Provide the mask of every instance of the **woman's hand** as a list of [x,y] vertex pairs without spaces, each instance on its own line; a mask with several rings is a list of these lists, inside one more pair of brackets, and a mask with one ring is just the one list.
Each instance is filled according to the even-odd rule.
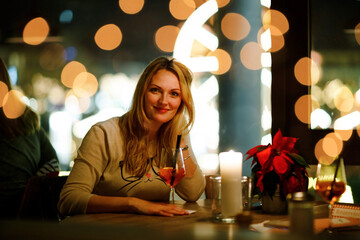
[[152,202],[136,198],[131,198],[133,199],[129,200],[133,211],[136,212],[140,214],[153,215],[167,216],[182,215],[188,215],[189,213],[188,211],[175,205],[156,202]]
[[150,215],[172,216],[177,215],[188,215],[189,213],[188,211],[175,205],[148,201],[133,197],[125,197],[103,196],[93,194],[88,202],[86,213],[114,212],[133,212],[141,214]]

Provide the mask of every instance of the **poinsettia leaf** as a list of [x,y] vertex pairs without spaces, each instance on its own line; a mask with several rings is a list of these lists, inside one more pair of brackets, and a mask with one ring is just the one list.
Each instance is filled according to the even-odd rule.
[[275,172],[279,175],[282,175],[288,173],[290,171],[291,167],[287,159],[282,156],[275,156],[273,160],[273,164]]
[[259,175],[259,174],[258,172],[259,177],[258,175],[258,180],[256,185],[257,189],[258,187],[261,193],[262,192],[264,191],[264,186],[262,180],[264,175]]
[[283,150],[285,150],[291,152],[294,148],[296,141],[297,143],[298,138],[290,137],[283,137],[281,142],[280,151]]
[[273,148],[269,147],[264,150],[256,154],[256,156],[258,159],[258,161],[264,170],[268,169],[272,164],[271,160],[270,162],[269,160],[272,153],[272,149]]
[[291,157],[287,155],[290,153],[281,152],[280,156],[286,160],[288,162],[293,165],[294,163],[294,162],[291,158]]
[[277,149],[281,146],[282,138],[282,134],[280,128],[277,133],[275,135],[273,139],[273,148]]
[[309,167],[308,163],[306,161],[303,157],[296,153],[289,153],[289,155],[291,158],[292,159],[298,164],[305,167]]
[[247,151],[246,155],[248,155],[246,159],[244,160],[246,160],[252,157],[257,153],[267,148],[267,145],[259,145]]

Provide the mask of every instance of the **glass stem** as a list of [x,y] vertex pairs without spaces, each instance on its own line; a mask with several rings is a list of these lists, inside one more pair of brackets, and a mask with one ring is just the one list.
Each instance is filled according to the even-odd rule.
[[331,232],[332,232],[332,211],[333,203],[330,203],[328,207],[329,209],[329,215],[328,213],[329,217],[329,224],[328,231]]
[[171,196],[172,200],[171,201],[173,205],[174,203],[174,187],[171,187]]

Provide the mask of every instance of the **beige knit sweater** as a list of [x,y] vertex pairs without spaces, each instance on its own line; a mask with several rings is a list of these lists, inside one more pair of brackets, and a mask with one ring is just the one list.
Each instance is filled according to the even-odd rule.
[[[122,154],[122,139],[120,134],[119,121],[119,116],[96,124],[91,128],[84,138],[79,150],[72,169],[68,178],[61,192],[58,207],[61,214],[66,215],[71,215],[85,213],[89,199],[94,194],[106,196],[110,196],[135,197],[152,201],[168,201],[170,189],[161,179],[158,174],[158,168],[153,164],[148,173],[141,177],[130,176],[121,166],[120,161]],[[176,187],[176,193],[183,199],[187,201],[196,201],[201,195],[205,187],[205,183],[203,174],[198,166],[195,173],[192,177],[185,176]],[[193,156],[187,160],[196,161]]]

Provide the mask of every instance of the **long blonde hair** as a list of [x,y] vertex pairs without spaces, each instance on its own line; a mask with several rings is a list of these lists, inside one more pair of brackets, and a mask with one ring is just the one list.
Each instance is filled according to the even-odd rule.
[[136,87],[131,108],[120,120],[120,129],[123,140],[123,150],[124,154],[122,160],[127,171],[136,176],[143,176],[149,169],[148,160],[154,156],[149,156],[148,150],[149,142],[147,137],[148,129],[146,129],[145,124],[149,119],[146,115],[144,107],[145,103],[145,95],[151,83],[152,78],[160,69],[164,69],[173,73],[178,77],[180,85],[182,101],[175,116],[168,122],[163,124],[159,130],[156,139],[156,152],[158,155],[163,147],[174,147],[177,135],[181,134],[185,135],[188,134],[193,124],[195,116],[193,99],[191,92],[191,85],[193,77],[192,73],[186,66],[172,58],[162,57],[158,57],[147,66],[141,75]]

